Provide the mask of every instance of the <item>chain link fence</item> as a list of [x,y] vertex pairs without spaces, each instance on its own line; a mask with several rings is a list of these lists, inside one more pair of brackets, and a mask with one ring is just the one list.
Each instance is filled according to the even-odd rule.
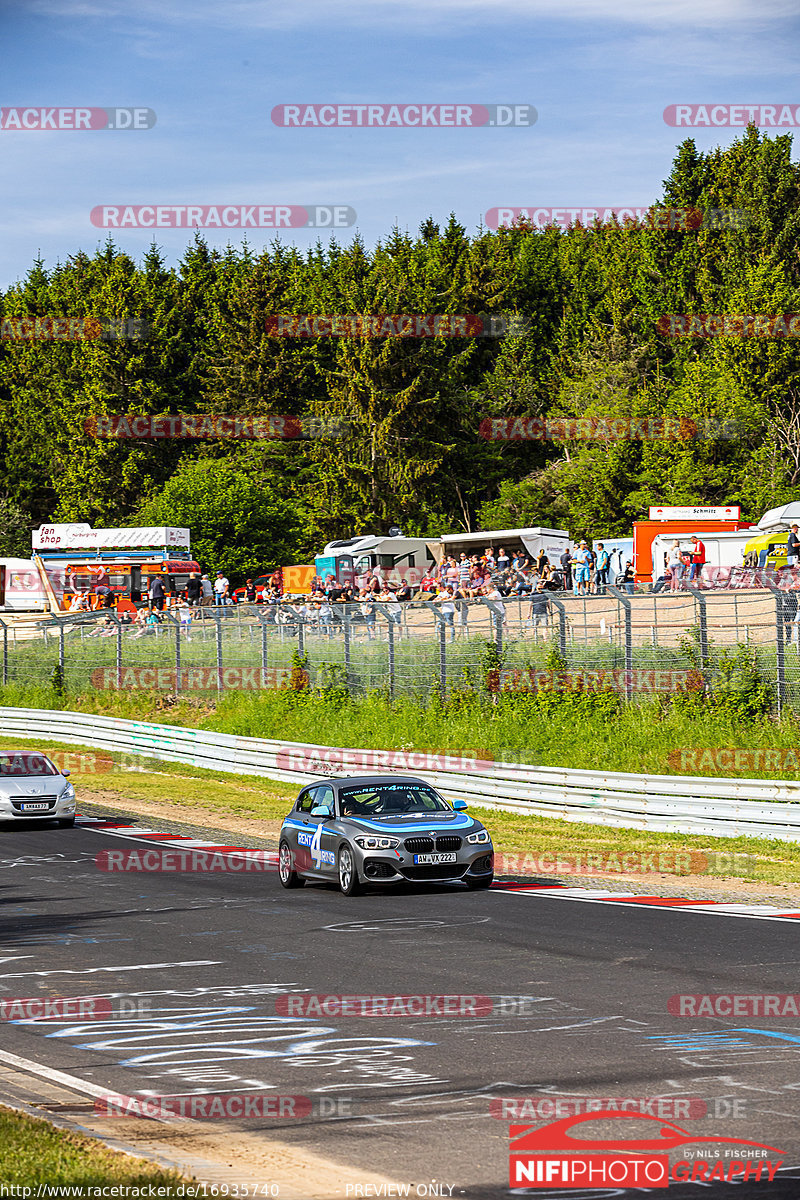
[[612,687],[629,699],[699,686],[711,691],[736,686],[737,673],[756,670],[778,712],[786,705],[800,713],[800,666],[797,594],[772,586],[744,591],[627,594],[609,586],[603,595],[574,596],[564,593],[465,601],[314,605],[240,606],[193,609],[191,622],[181,626],[177,612],[164,613],[160,624],[142,627],[121,624],[114,612],[16,620],[8,614],[1,618],[3,686],[61,686],[69,695],[89,690],[142,689],[179,694],[219,694],[299,685],[357,695],[375,692],[426,700],[434,693],[447,697],[459,689],[502,691],[552,686],[556,678],[570,687]]

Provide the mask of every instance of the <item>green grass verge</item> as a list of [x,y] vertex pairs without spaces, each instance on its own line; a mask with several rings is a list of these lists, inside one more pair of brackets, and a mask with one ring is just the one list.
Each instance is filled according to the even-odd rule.
[[[143,1188],[146,1197],[148,1187],[165,1189],[155,1194],[165,1197],[178,1196],[177,1188],[187,1178],[174,1171],[168,1171],[111,1150],[96,1140],[51,1126],[46,1122],[0,1106],[0,1146],[2,1153],[0,1180],[2,1184],[34,1188],[39,1185],[84,1188],[122,1186]],[[75,1190],[70,1195],[80,1195]]]

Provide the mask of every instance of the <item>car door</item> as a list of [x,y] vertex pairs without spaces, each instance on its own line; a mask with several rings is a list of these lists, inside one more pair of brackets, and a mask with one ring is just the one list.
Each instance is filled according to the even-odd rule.
[[309,788],[299,797],[296,808],[296,830],[297,850],[295,860],[299,871],[324,878],[333,878],[336,870],[335,854],[333,848],[335,836],[326,826],[330,826],[333,818],[312,815],[312,810],[322,805],[327,805],[333,814],[333,789],[328,785],[319,784]]

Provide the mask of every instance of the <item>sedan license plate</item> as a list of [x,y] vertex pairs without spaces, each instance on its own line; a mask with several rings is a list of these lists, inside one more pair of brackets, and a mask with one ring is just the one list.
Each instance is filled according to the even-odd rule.
[[41,811],[49,809],[49,803],[45,802],[29,802],[21,804],[21,811]]
[[454,851],[453,853],[444,853],[414,854],[414,864],[431,864],[454,863],[457,861],[457,856]]

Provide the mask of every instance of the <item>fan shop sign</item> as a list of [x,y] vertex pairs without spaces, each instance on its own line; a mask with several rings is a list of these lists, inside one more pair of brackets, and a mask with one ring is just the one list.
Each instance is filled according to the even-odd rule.
[[178,673],[174,668],[163,666],[133,666],[123,668],[118,672],[115,667],[98,668],[92,671],[90,678],[92,686],[99,690],[113,690],[134,689],[164,691],[175,689],[177,684],[180,691],[229,690],[260,690],[266,688],[278,688],[288,685],[290,673],[288,669],[252,667],[182,667],[179,673],[180,679],[175,678]]

